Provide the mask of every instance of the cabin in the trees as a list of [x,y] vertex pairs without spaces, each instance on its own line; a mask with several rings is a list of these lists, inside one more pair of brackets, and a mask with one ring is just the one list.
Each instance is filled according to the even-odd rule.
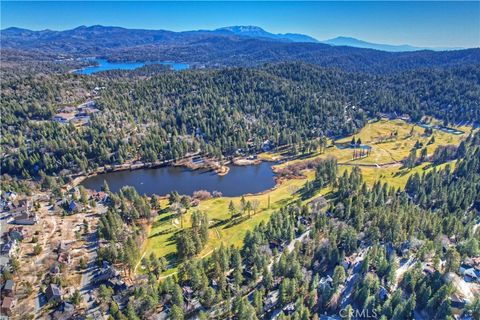
[[57,114],[53,117],[53,121],[64,124],[68,123],[75,118],[75,114],[62,112]]
[[279,291],[278,289],[268,293],[265,300],[264,311],[267,312],[277,305],[277,304],[279,300]]

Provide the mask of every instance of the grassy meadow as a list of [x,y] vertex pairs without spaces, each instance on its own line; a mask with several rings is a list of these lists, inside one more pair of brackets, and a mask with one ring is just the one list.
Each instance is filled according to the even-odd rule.
[[[331,140],[324,153],[315,153],[301,159],[293,160],[277,165],[281,167],[301,161],[308,161],[315,158],[337,157],[339,164],[339,174],[352,169],[354,165],[359,165],[365,182],[370,185],[379,180],[395,187],[404,187],[410,175],[416,172],[423,173],[434,168],[431,163],[425,162],[412,169],[404,169],[399,162],[408,156],[416,141],[420,141],[428,150],[430,156],[439,145],[453,144],[457,145],[467,136],[471,129],[467,127],[458,128],[466,132],[460,136],[434,129],[433,134],[435,142],[427,145],[432,137],[424,134],[425,129],[419,126],[408,123],[402,120],[381,120],[374,122],[368,123],[360,132],[354,135],[355,139],[361,138],[362,143],[372,147],[371,154],[365,158],[352,160],[353,150],[349,149],[340,149],[334,146]],[[261,194],[244,196],[247,201],[259,201],[258,210],[249,217],[245,215],[232,220],[228,208],[231,200],[239,211],[241,197],[221,197],[201,201],[198,207],[190,209],[183,217],[183,227],[190,227],[190,215],[193,210],[199,210],[207,212],[210,225],[208,242],[200,256],[206,256],[222,244],[240,246],[247,231],[252,229],[262,221],[267,221],[271,213],[290,202],[298,200],[300,196],[297,191],[309,180],[314,180],[314,172],[312,170],[304,172],[305,177],[300,179],[291,179],[279,181],[276,187]],[[149,236],[144,246],[144,254],[148,255],[153,252],[158,257],[165,256],[173,268],[166,273],[174,272],[176,263],[175,254],[175,234],[181,230],[179,218],[168,210],[168,200],[161,200],[162,209],[151,227]],[[272,153],[261,154],[259,158],[266,160],[277,160],[282,157],[282,153]],[[340,143],[351,142],[352,136],[334,142]],[[313,197],[330,192],[326,189],[321,191]],[[307,203],[310,199],[303,199]],[[445,163],[437,168],[444,167]]]

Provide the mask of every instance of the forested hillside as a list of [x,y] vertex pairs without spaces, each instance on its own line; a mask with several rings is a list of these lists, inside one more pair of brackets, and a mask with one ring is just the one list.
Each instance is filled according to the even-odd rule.
[[[71,172],[90,171],[107,164],[118,164],[136,158],[149,162],[182,158],[186,153],[199,151],[216,157],[233,155],[238,149],[257,151],[267,139],[275,146],[295,144],[318,143],[317,138],[346,136],[362,128],[368,119],[383,113],[393,116],[407,115],[415,122],[427,115],[443,120],[445,124],[460,123],[478,123],[480,118],[480,66],[467,66],[444,69],[427,69],[386,76],[363,75],[298,63],[269,64],[258,68],[236,68],[221,70],[195,70],[177,73],[154,69],[137,77],[138,71],[107,73],[92,77],[68,74],[34,75],[5,77],[6,81],[2,82],[2,145],[8,156],[2,160],[2,172],[12,175],[32,176],[57,174],[65,168]],[[51,121],[61,106],[79,104],[96,87],[102,87],[96,103],[101,112],[93,116],[90,125],[79,128]]]

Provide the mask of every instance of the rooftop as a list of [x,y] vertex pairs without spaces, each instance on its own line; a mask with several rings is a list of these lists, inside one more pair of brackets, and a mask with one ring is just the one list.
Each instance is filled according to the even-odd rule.
[[6,281],[4,286],[3,290],[7,290],[12,291],[14,286],[14,281],[9,279],[9,280]]

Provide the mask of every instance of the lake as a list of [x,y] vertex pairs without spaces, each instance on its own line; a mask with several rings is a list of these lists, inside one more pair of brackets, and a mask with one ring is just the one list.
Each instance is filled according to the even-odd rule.
[[184,70],[189,68],[188,64],[164,61],[160,62],[110,62],[105,59],[96,59],[91,61],[98,62],[98,66],[92,66],[88,67],[75,71],[75,73],[88,75],[99,72],[103,71],[112,70],[133,70],[148,64],[158,64],[169,65],[173,70],[178,71]]
[[175,167],[169,166],[150,169],[144,169],[120,171],[103,174],[88,178],[80,184],[87,188],[100,191],[105,179],[108,184],[111,191],[116,192],[120,190],[122,186],[133,186],[140,194],[153,195],[151,194],[164,195],[175,190],[182,194],[192,195],[195,190],[221,191],[224,196],[238,196],[250,193],[258,193],[274,187],[275,185],[274,174],[272,168],[272,164],[267,162],[263,162],[257,165],[241,166],[229,165],[230,171],[224,176],[220,176],[213,171],[190,170],[183,167]]

